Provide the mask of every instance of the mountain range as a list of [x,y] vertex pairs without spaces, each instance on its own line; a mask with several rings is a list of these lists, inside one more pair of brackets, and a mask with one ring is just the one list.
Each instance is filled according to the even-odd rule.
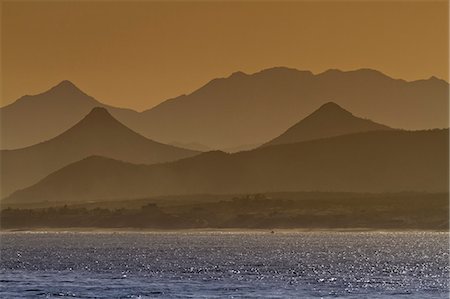
[[148,196],[186,194],[257,193],[283,191],[333,191],[362,192],[394,192],[409,191],[432,192],[447,192],[449,185],[448,163],[449,137],[448,129],[418,131],[388,130],[366,132],[288,144],[266,146],[254,150],[232,154],[214,151],[169,163],[149,165],[138,165],[96,156],[90,157],[67,166],[53,173],[33,186],[14,193],[3,202],[36,202],[40,201],[61,202],[144,198]]
[[113,116],[133,130],[153,140],[165,143],[202,145],[194,148],[226,149],[240,148],[244,145],[258,145],[274,138],[306,116],[310,111],[330,101],[336,101],[357,115],[361,115],[396,128],[413,129],[444,128],[448,127],[448,109],[449,83],[431,76],[428,80],[407,81],[391,78],[375,70],[363,69],[352,71],[329,70],[319,74],[282,67],[277,67],[250,74],[237,72],[226,78],[214,79],[192,93],[167,100],[148,110],[141,112],[108,106],[81,91],[69,81],[64,81],[42,94],[22,97],[11,104],[1,108],[1,145],[4,150],[24,147],[53,138],[68,129],[76,123],[94,107],[105,107]]
[[25,148],[1,151],[1,193],[3,197],[11,192],[31,185],[53,172],[69,164],[93,155],[98,155],[128,162],[150,164],[171,161],[192,156],[198,154],[199,152],[162,144],[146,138],[131,130],[112,117],[105,108],[98,107],[91,110],[84,118],[71,128],[55,138]]
[[[177,160],[198,154],[201,151],[193,151],[159,143],[148,139],[136,133],[119,122],[104,108],[96,107],[76,125],[60,135],[52,139],[26,148],[1,151],[2,197],[6,196],[13,191],[29,186],[53,172],[71,163],[93,155],[101,156],[134,163],[151,164]],[[289,143],[323,138],[359,132],[391,129],[389,127],[367,120],[356,117],[335,103],[331,102],[325,104],[281,135],[265,145]],[[191,147],[202,147],[197,144],[187,144]]]
[[[105,105],[83,92],[69,81],[64,81],[42,94],[24,97],[1,109],[2,139],[1,162],[1,203],[61,202],[111,200],[145,198],[149,196],[313,191],[328,192],[447,192],[449,184],[448,83],[436,78],[409,82],[393,79],[377,71],[365,69],[347,72],[332,70],[319,74],[287,68],[272,68],[250,75],[238,71],[227,78],[215,79],[191,94],[168,100],[151,109],[141,112]],[[404,130],[409,129],[446,128],[444,129],[420,130]]]

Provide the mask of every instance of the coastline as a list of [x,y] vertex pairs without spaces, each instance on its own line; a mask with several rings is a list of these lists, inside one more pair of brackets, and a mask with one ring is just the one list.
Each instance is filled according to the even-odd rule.
[[450,233],[450,230],[434,229],[421,229],[413,228],[409,229],[405,228],[389,228],[384,229],[376,228],[278,228],[269,229],[257,228],[204,228],[168,229],[146,228],[109,228],[87,227],[80,228],[76,227],[72,228],[43,228],[12,228],[4,229],[0,228],[0,233],[83,233],[263,233],[267,234],[286,233],[316,233],[320,232],[327,233],[390,233],[399,232],[397,233],[411,232],[422,232],[445,233]]

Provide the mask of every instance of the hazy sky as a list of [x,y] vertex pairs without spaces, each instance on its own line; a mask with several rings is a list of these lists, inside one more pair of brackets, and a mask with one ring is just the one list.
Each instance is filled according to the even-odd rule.
[[25,94],[37,94],[65,79],[70,80],[86,92],[104,103],[141,110],[152,106],[166,99],[191,92],[215,77],[224,77],[238,70],[250,73],[274,66],[285,66],[318,72],[333,68],[348,70],[360,68],[374,68],[394,77],[412,80],[435,76],[448,80],[448,1],[363,1],[253,2],[153,2],[149,1],[131,2],[82,1],[76,2],[33,2],[1,1],[2,17],[1,21],[2,105],[8,104]]

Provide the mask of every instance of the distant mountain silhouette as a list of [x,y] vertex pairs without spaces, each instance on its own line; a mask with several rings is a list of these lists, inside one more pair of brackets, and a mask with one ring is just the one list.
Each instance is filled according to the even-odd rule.
[[328,102],[308,116],[290,128],[285,132],[276,138],[268,142],[264,146],[270,145],[294,143],[302,141],[311,140],[361,132],[383,130],[390,130],[391,128],[374,122],[370,120],[360,118],[355,116],[335,103],[333,102]]
[[139,113],[133,110],[117,108],[102,104],[76,87],[72,82],[65,80],[47,91],[37,95],[26,95],[9,105],[1,108],[0,112],[1,118],[1,149],[14,149],[32,145],[55,137],[70,128],[86,115],[95,107],[105,107],[116,117],[120,119],[127,119],[129,124],[138,117]]
[[189,158],[170,163],[150,165],[136,165],[100,157],[90,157],[60,169],[33,186],[17,192],[6,198],[5,202],[57,201],[62,202],[142,198],[159,195],[241,193],[249,193],[287,191],[338,191],[361,192],[397,192],[406,191],[447,192],[449,184],[448,164],[449,160],[449,131],[447,130],[411,131],[394,130],[357,133],[324,139],[264,147],[251,151],[229,154],[218,151],[205,153]]
[[[357,115],[361,115],[396,128],[411,129],[444,128],[448,127],[448,109],[449,83],[435,78],[408,82],[403,80],[393,79],[375,70],[365,69],[350,71],[331,70],[315,75],[308,71],[302,71],[281,67],[269,69],[250,75],[238,71],[227,78],[215,79],[188,95],[184,95],[165,101],[153,108],[140,113],[130,110],[107,107],[113,116],[135,131],[149,138],[166,143],[175,142],[184,144],[199,143],[213,149],[239,148],[247,144],[261,144],[278,136],[301,119],[306,117],[309,112],[332,99],[345,107]],[[1,109],[2,121],[2,148],[20,147],[51,138],[67,129],[95,106],[107,106],[86,95],[66,81],[47,92],[36,96],[25,96],[14,103]]]
[[105,108],[96,107],[74,126],[60,135],[50,140],[25,148],[13,150],[1,150],[1,176],[2,196],[15,190],[29,186],[54,171],[69,164],[92,155],[98,155],[135,163],[144,163],[148,164],[162,162],[171,161],[196,155],[198,152],[162,144],[148,139],[131,130],[113,118]]
[[445,81],[434,78],[409,82],[402,80],[393,79],[377,71],[366,69],[346,71],[331,70],[314,76],[311,72],[280,67],[268,69],[251,75],[238,72],[227,78],[215,79],[193,93],[168,100],[142,114],[144,121],[139,131],[159,141],[174,140],[181,142],[195,141],[215,149],[222,149],[238,147],[244,144],[261,144],[276,137],[321,105],[332,100],[347,108],[354,113],[393,127],[403,129],[448,128],[448,106],[449,84]]

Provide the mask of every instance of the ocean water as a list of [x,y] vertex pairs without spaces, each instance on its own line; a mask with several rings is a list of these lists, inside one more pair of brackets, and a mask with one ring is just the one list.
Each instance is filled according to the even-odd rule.
[[286,233],[252,232],[132,233],[128,232],[114,233],[32,232],[1,233],[0,298],[243,298],[433,298],[449,298],[449,233],[415,232],[390,233],[372,232],[318,232]]

